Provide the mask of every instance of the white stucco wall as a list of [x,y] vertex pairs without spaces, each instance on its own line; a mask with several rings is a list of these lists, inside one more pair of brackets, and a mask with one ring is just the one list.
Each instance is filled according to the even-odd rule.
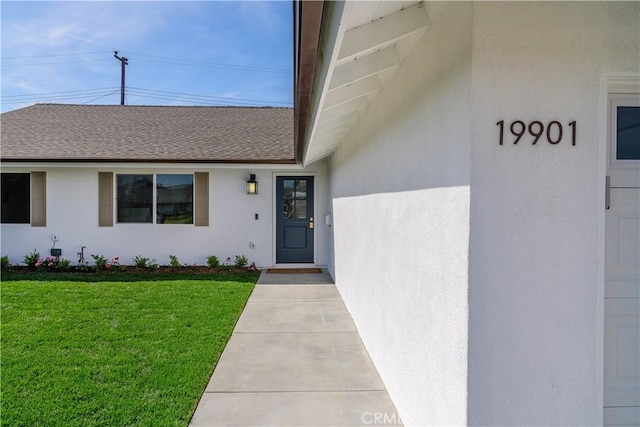
[[[205,265],[207,255],[216,255],[223,263],[228,256],[233,264],[236,255],[244,255],[258,266],[271,266],[275,263],[274,226],[275,175],[315,175],[316,197],[316,214],[324,216],[329,210],[326,161],[320,161],[303,170],[297,167],[286,167],[276,170],[260,165],[245,167],[120,165],[102,165],[95,167],[72,165],[22,165],[2,164],[2,172],[41,170],[47,172],[47,227],[32,227],[27,224],[1,224],[1,255],[8,255],[13,264],[21,263],[23,256],[36,248],[44,258],[52,245],[51,234],[57,233],[60,239],[55,246],[63,250],[62,257],[75,263],[81,246],[86,246],[85,253],[88,262],[93,262],[89,254],[101,254],[109,258],[119,256],[121,264],[130,264],[136,254],[156,260],[161,266],[169,263],[169,254],[176,255],[182,263]],[[209,172],[210,226],[196,227],[192,225],[140,224],[116,224],[112,227],[98,227],[98,171],[111,171],[115,173],[192,173],[196,171]],[[329,227],[317,220],[315,229],[316,261],[317,265],[327,265],[329,253]],[[245,183],[250,173],[255,173],[259,186],[259,195],[245,195]],[[250,248],[249,242],[255,242],[255,248]],[[259,220],[253,219],[257,212]]]
[[331,183],[333,205],[336,284],[368,350],[403,420],[406,425],[460,425],[466,423],[467,317],[467,273],[469,205],[470,96],[471,6],[459,2],[448,7],[386,85],[333,156]]
[[[598,232],[604,213],[600,190],[604,185],[598,154],[603,141],[599,139],[600,109],[599,84],[604,72],[638,72],[640,53],[638,2],[479,2],[474,4],[472,85],[473,109],[473,138],[471,154],[471,221],[469,285],[469,425],[600,425],[602,412],[598,335]],[[499,147],[496,121],[557,120],[564,124],[576,119],[578,128],[577,146],[572,146],[566,140],[555,146],[543,141],[532,147],[530,136],[514,147],[511,136]]]

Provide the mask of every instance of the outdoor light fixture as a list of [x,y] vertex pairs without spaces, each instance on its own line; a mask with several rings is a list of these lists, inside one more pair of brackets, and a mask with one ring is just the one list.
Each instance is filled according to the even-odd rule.
[[249,179],[246,183],[246,193],[249,194],[257,194],[258,192],[258,183],[255,178],[256,178],[256,174],[250,174],[250,178]]

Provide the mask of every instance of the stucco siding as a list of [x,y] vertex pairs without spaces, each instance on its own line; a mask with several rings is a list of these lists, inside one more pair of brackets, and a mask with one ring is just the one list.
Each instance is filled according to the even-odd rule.
[[450,4],[387,83],[334,154],[331,164],[331,192],[333,203],[336,284],[371,356],[403,420],[406,425],[458,425],[466,423],[467,315],[467,274],[469,207],[469,187],[471,9],[470,4]]
[[[139,255],[156,260],[161,265],[168,264],[170,254],[176,255],[182,263],[205,265],[207,255],[217,255],[223,263],[228,256],[233,264],[236,255],[244,255],[258,266],[270,266],[274,264],[274,218],[275,176],[279,174],[314,174],[316,189],[316,215],[324,216],[329,210],[326,161],[320,161],[303,170],[293,168],[277,170],[263,168],[247,169],[196,167],[186,165],[175,168],[145,165],[123,167],[104,165],[99,167],[26,165],[18,167],[9,164],[3,165],[3,172],[39,170],[46,171],[47,187],[47,227],[32,227],[28,224],[1,224],[2,255],[8,255],[12,264],[20,264],[24,255],[36,249],[44,258],[52,245],[51,234],[56,233],[60,237],[55,246],[62,249],[62,257],[75,263],[81,246],[86,246],[85,253],[88,262],[93,262],[89,254],[101,254],[109,258],[119,256],[121,264],[131,264],[132,257]],[[129,174],[182,173],[209,172],[209,201],[210,223],[209,227],[197,227],[192,225],[115,223],[112,227],[98,227],[98,171]],[[316,261],[318,265],[327,265],[329,254],[329,227],[322,221],[318,221],[315,229]],[[259,186],[259,195],[246,195],[244,185],[250,173],[255,173]],[[250,242],[255,242],[255,247],[250,249]]]
[[[599,251],[598,230],[602,226],[604,207],[600,189],[604,187],[601,130],[600,81],[606,72],[638,72],[640,49],[638,2],[495,2],[474,3],[472,84],[471,219],[469,286],[469,425],[601,425],[602,389],[598,327]],[[498,144],[500,119],[505,121],[505,130],[513,120],[550,122],[556,120],[564,125],[565,137],[557,146],[543,139],[533,146],[531,134],[514,146],[514,137],[507,130],[503,147]],[[576,120],[577,131],[576,146],[570,144],[568,123]]]

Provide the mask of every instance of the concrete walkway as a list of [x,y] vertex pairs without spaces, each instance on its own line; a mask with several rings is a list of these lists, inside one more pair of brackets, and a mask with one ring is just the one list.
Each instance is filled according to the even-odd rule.
[[264,270],[208,384],[191,421],[192,426],[313,426],[397,425],[399,418],[383,384],[374,368],[337,290],[328,274],[267,274]]

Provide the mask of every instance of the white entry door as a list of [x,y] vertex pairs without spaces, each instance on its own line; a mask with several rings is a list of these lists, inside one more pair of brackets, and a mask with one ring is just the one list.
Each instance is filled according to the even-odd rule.
[[640,207],[640,103],[638,95],[610,95],[610,140],[608,152],[608,174],[607,209],[605,215],[606,250],[605,275],[604,330],[604,425],[640,426]]

